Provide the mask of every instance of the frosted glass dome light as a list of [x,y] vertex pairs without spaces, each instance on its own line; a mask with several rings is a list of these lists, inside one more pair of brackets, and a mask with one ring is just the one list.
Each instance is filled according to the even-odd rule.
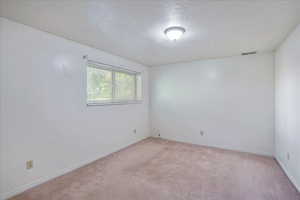
[[180,39],[185,32],[185,29],[182,27],[171,27],[167,28],[164,32],[168,38],[168,39],[172,41],[176,41],[176,40]]

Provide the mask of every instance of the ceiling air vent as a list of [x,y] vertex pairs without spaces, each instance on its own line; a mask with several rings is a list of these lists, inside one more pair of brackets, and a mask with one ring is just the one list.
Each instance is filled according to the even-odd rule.
[[255,51],[251,51],[253,52],[245,52],[241,54],[243,56],[248,55],[252,55],[258,53]]

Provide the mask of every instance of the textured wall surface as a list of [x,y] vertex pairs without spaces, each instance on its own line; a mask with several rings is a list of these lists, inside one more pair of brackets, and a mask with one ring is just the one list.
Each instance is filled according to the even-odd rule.
[[[148,94],[148,68],[136,63],[55,36],[5,19],[1,19],[1,39],[0,43],[1,53],[0,57],[1,63],[1,72],[0,76],[1,86],[1,164],[2,169],[1,179],[4,183],[1,189],[5,196],[21,191],[36,184],[87,163],[147,137],[149,133]],[[106,63],[125,66],[133,70],[142,72],[144,91],[144,101],[140,104],[105,106],[86,106],[86,83],[85,79],[86,67],[86,61],[82,59],[83,55],[89,55],[89,58]],[[24,168],[26,160],[34,160],[34,167],[31,171]],[[136,129],[137,133],[132,132]]]
[[[157,67],[151,68],[151,109],[152,131],[153,135],[157,136],[159,134],[164,138],[193,143],[267,155],[273,155],[274,141],[274,119],[274,70],[273,53],[246,56],[241,56],[219,59],[198,61]],[[204,131],[203,137],[199,132]]]
[[300,192],[300,52],[300,26],[298,26],[294,32],[290,35],[277,51],[275,56],[276,70],[276,112],[276,122],[275,120],[276,128],[275,138],[276,144],[276,156],[277,158],[285,169],[290,178],[298,188]]

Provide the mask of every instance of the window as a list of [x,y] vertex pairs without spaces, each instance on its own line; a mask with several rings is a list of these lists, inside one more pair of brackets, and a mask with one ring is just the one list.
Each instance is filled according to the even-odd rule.
[[98,63],[90,61],[89,60],[87,68],[87,101],[88,105],[109,104],[113,104],[134,103],[138,102],[142,100],[142,81],[140,73],[127,70],[116,67],[112,67],[108,65]]

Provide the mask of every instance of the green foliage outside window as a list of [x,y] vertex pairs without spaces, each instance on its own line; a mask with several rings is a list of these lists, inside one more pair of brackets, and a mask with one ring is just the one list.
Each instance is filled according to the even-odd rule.
[[90,101],[107,101],[111,100],[112,96],[112,72],[110,71],[98,69],[99,68],[88,67],[87,70],[87,75],[88,83],[87,87],[88,99]]
[[141,100],[142,96],[141,78],[140,74],[135,74],[99,68],[92,65],[87,66],[87,97],[88,102],[93,103],[104,103],[123,102]]
[[115,75],[115,85],[116,83],[115,97],[116,99],[125,100],[134,100],[135,98],[135,75],[128,74],[124,73],[116,72]]

